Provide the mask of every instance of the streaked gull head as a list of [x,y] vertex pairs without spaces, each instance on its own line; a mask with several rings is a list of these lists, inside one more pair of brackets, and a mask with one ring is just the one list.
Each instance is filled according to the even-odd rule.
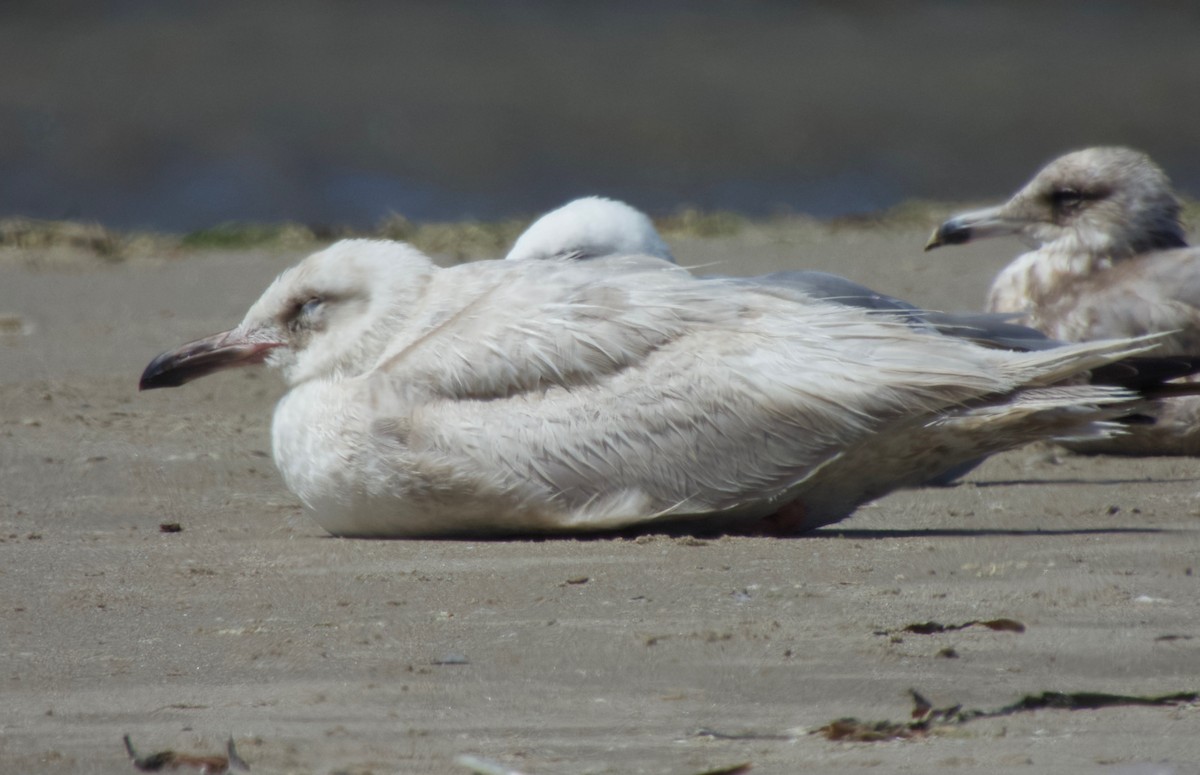
[[623,202],[600,197],[587,197],[575,200],[540,217],[516,240],[505,259],[512,260],[558,258],[585,259],[611,255],[644,254],[675,262],[671,253],[647,215]]
[[1066,154],[1049,163],[1005,204],[955,215],[937,228],[926,246],[927,250],[944,245],[965,243],[981,237],[1015,234],[1037,245],[1053,245],[1061,250],[1120,259],[1150,250],[1178,247],[1186,244],[1180,220],[1180,204],[1165,173],[1144,153],[1121,147],[1095,147]]

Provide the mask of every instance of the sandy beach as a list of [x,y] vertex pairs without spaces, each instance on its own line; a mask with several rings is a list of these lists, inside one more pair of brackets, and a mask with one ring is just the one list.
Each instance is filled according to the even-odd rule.
[[[1025,772],[1150,774],[1200,772],[1200,712],[1195,705],[1040,710],[948,726],[905,740],[846,743],[809,732],[838,719],[909,721],[914,689],[938,707],[993,709],[1049,691],[1151,696],[1200,691],[1200,464],[1195,459],[1076,457],[1043,445],[996,457],[955,487],[901,492],[871,504],[842,524],[794,539],[642,537],[613,539],[471,542],[341,540],[326,537],[283,486],[270,459],[269,416],[283,386],[273,374],[244,368],[177,389],[138,394],[136,377],[159,351],[233,325],[272,277],[308,251],[280,249],[110,261],[84,254],[9,250],[0,256],[0,766],[4,773],[125,773],[134,771],[120,740],[128,732],[140,752],[222,753],[230,735],[254,773],[469,773],[455,758],[472,755],[529,775],[633,774],[697,775],[751,762],[754,773]],[[937,310],[979,309],[991,275],[1022,248],[1005,239],[927,255],[921,251],[931,223],[820,225],[800,220],[747,227],[731,237],[670,239],[680,262],[734,275],[801,267],[832,271]],[[1024,632],[977,625],[930,635],[904,630],[914,623],[954,625],[997,619],[1019,621]]]

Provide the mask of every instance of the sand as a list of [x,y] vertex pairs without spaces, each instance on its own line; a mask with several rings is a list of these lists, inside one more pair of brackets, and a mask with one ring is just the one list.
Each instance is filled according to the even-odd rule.
[[[136,393],[139,371],[159,351],[232,325],[295,252],[244,252],[110,263],[89,256],[0,255],[0,771],[7,773],[124,773],[133,771],[120,742],[126,732],[142,752],[221,753],[230,734],[255,773],[467,773],[454,757],[471,754],[531,775],[610,773],[692,775],[749,761],[755,773],[940,772],[1190,773],[1200,771],[1200,715],[1195,706],[1036,711],[941,729],[917,739],[870,743],[834,742],[808,732],[840,717],[905,721],[914,688],[936,705],[991,709],[1046,690],[1151,695],[1200,690],[1200,473],[1193,459],[1082,458],[1038,446],[994,458],[956,487],[900,492],[868,506],[841,524],[800,538],[675,538],[470,542],[340,540],[324,536],[283,487],[269,457],[269,417],[282,386],[271,373],[243,369],[172,390]],[[835,271],[933,308],[977,309],[991,274],[1021,247],[1009,241],[923,254],[924,225],[827,229],[799,225],[749,229],[731,238],[672,241],[681,260],[739,274],[801,266]],[[930,636],[902,631],[913,622],[961,623],[1004,617],[1023,623],[1024,633],[974,627]]]

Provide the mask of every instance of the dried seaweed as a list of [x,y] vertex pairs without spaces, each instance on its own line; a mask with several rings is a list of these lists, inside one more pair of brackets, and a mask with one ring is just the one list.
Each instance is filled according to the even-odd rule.
[[853,718],[838,719],[810,732],[837,741],[864,742],[911,739],[926,735],[937,729],[962,725],[981,718],[993,718],[1046,709],[1075,710],[1093,710],[1111,707],[1130,706],[1170,707],[1200,701],[1200,692],[1184,692],[1155,696],[1120,695],[1096,692],[1059,692],[1051,691],[1025,696],[1013,703],[993,710],[972,709],[964,710],[960,704],[936,709],[930,701],[914,690],[909,691],[915,705],[910,722],[878,721],[866,722]]
[[[1018,621],[1006,618],[999,618],[990,620],[972,620],[961,624],[947,625],[932,621],[927,622],[910,624],[898,631],[924,635],[958,631],[977,626],[985,627],[992,630],[1019,633],[1025,632],[1025,625]],[[881,634],[892,634],[892,631],[886,631]]]

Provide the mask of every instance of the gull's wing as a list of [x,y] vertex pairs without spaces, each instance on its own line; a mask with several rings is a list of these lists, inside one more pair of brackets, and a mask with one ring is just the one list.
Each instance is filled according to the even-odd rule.
[[834,274],[812,270],[789,270],[747,277],[719,277],[721,279],[774,292],[797,293],[804,297],[821,299],[864,309],[896,314],[912,327],[932,332],[932,328],[928,326],[919,308],[901,299],[880,293],[868,287]]
[[380,373],[402,373],[425,389],[452,397],[496,398],[553,385],[580,385],[629,366],[670,340],[700,312],[686,307],[693,299],[659,294],[654,289],[693,283],[686,270],[651,256],[619,256],[576,262],[565,258],[540,261],[482,262],[442,270],[401,333],[376,366]]
[[1022,351],[1043,350],[1061,346],[1064,342],[1050,338],[1040,331],[1014,322],[1021,317],[1015,313],[958,313],[924,312],[921,317],[940,333],[970,340],[983,346]]
[[840,276],[824,272],[807,270],[792,270],[750,277],[728,278],[743,284],[792,291],[806,295],[864,309],[895,314],[916,330],[968,339],[984,346],[1016,350],[1039,350],[1062,345],[1041,332],[1014,322],[1020,315],[1007,313],[949,313],[925,310],[899,298],[884,294]]
[[429,295],[451,292],[466,300],[456,312],[432,303],[403,344],[364,381],[371,394],[379,457],[401,456],[406,471],[430,471],[429,487],[474,494],[479,514],[455,510],[458,527],[546,530],[613,527],[658,517],[723,514],[765,516],[800,495],[807,525],[839,520],[862,501],[967,460],[1034,438],[1051,415],[1076,429],[1104,416],[1094,406],[1131,398],[1117,388],[1064,388],[1032,410],[1021,397],[1138,346],[1099,343],[1028,354],[988,350],[957,340],[934,337],[845,306],[817,301],[802,303],[735,282],[696,279],[659,266],[505,262],[468,273],[444,272]]

